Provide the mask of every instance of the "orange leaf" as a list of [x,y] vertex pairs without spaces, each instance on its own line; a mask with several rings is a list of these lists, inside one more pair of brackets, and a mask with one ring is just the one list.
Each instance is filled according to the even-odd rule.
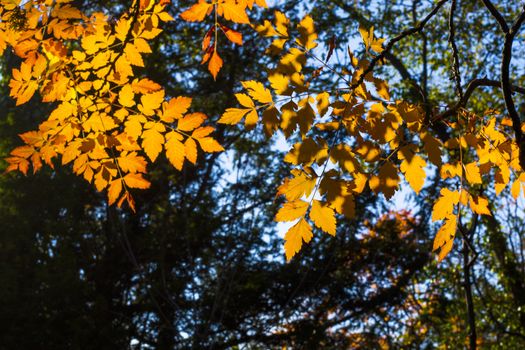
[[188,138],[184,144],[186,157],[191,163],[196,164],[197,158],[197,146],[194,140],[190,138]]
[[303,218],[288,230],[284,237],[285,241],[284,247],[287,261],[290,261],[293,256],[302,248],[303,241],[308,244],[313,236],[311,227],[309,223]]
[[242,34],[234,30],[223,25],[220,25],[221,30],[222,30],[228,39],[232,42],[238,45],[243,45],[243,39]]
[[130,174],[132,173],[125,175],[124,180],[125,182],[128,187],[131,188],[146,189],[150,187],[150,182],[143,178],[142,174],[137,173],[135,174]]
[[177,129],[181,131],[192,131],[201,125],[207,117],[202,113],[193,113],[187,115],[183,118],[178,121]]
[[217,75],[222,67],[223,65],[223,61],[221,57],[217,54],[216,50],[214,50],[211,56],[211,58],[208,65],[208,69],[212,75],[214,79],[215,81],[217,76]]
[[111,205],[116,201],[120,194],[122,190],[122,179],[117,179],[113,181],[110,184],[108,191],[108,204]]
[[206,16],[210,11],[211,13],[212,7],[213,5],[203,1],[200,1],[200,2],[194,5],[187,10],[180,14],[181,18],[182,18],[186,21],[193,22],[199,22],[203,21]]
[[224,149],[216,140],[211,137],[206,137],[202,138],[196,139],[204,152],[211,153],[216,152],[220,152],[224,151]]
[[185,157],[185,145],[181,142],[182,136],[175,132],[169,132],[166,136],[167,141],[165,145],[166,151],[166,156],[170,162],[177,170],[181,170],[183,166]]
[[330,235],[335,236],[336,232],[336,224],[335,213],[333,209],[325,205],[321,202],[317,200],[313,200],[312,207],[310,213],[310,217],[316,226],[325,232],[329,233]]

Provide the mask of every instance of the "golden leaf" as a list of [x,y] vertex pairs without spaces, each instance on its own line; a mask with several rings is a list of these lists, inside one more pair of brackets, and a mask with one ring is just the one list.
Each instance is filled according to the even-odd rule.
[[315,30],[313,19],[308,15],[302,19],[298,26],[298,30],[300,35],[298,39],[296,40],[297,44],[303,47],[307,50],[311,50],[317,46],[316,40],[318,36]]
[[178,170],[182,170],[185,158],[185,147],[181,140],[183,139],[181,135],[173,131],[166,134],[166,141],[165,146],[166,152],[166,156],[170,163]]
[[122,190],[122,179],[116,179],[111,182],[108,189],[108,204],[111,205],[118,199]]
[[250,96],[255,100],[259,102],[264,104],[273,102],[272,96],[270,90],[266,89],[262,83],[254,81],[245,81],[241,84],[247,91]]
[[208,68],[214,79],[215,81],[217,76],[217,75],[222,67],[223,63],[222,59],[218,54],[216,50],[214,50],[209,61]]
[[197,146],[195,142],[192,138],[188,138],[185,142],[184,144],[186,157],[191,163],[196,164],[197,160]]
[[165,122],[170,123],[178,119],[182,118],[183,114],[187,112],[192,102],[192,98],[179,96],[169,100],[168,102],[163,103],[162,113],[160,114],[160,118]]
[[300,251],[302,246],[303,242],[309,243],[313,236],[311,227],[309,223],[303,218],[288,230],[284,237],[285,241],[284,247],[287,261],[290,261],[293,256]]
[[467,180],[470,184],[481,184],[482,182],[481,173],[480,175],[480,170],[476,162],[473,162],[466,165],[465,166],[465,176]]
[[164,90],[159,90],[159,91],[151,93],[146,94],[141,96],[141,103],[138,108],[144,115],[148,116],[152,116],[156,113],[155,110],[159,108],[164,99],[165,94]]
[[249,24],[250,22],[248,17],[246,13],[245,7],[238,3],[231,1],[226,2],[220,2],[217,7],[218,14],[226,19],[236,23],[245,24]]
[[194,22],[199,22],[203,21],[206,16],[213,9],[213,5],[203,1],[199,1],[199,3],[195,4],[187,10],[181,13],[180,15],[185,21]]
[[127,84],[120,90],[119,95],[119,102],[122,106],[127,107],[132,107],[135,105],[133,89],[131,85]]
[[441,220],[452,215],[454,210],[455,205],[459,204],[460,196],[459,191],[451,191],[447,188],[442,188],[440,192],[440,197],[434,204],[432,212],[432,221],[436,221]]
[[335,237],[336,231],[336,224],[335,213],[333,209],[327,206],[320,201],[316,200],[313,200],[311,209],[310,214],[310,218],[314,223],[317,227]]
[[442,226],[437,233],[433,245],[433,251],[437,251],[439,248],[438,261],[440,262],[448,255],[451,250],[453,246],[454,239],[456,232],[457,221],[456,216],[452,215],[448,215],[446,219]]
[[139,173],[130,173],[125,176],[124,179],[125,184],[130,188],[145,189],[149,188],[150,186],[150,182],[143,178],[143,175]]
[[193,114],[189,114],[178,120],[177,129],[183,131],[192,131],[201,125],[204,121],[207,118],[205,114],[201,113],[191,113]]
[[203,151],[207,153],[220,152],[224,151],[224,149],[216,140],[211,137],[205,137],[197,139],[197,140],[199,144]]
[[485,215],[492,216],[489,207],[488,208],[489,203],[487,199],[483,197],[479,196],[469,196],[469,205],[473,212],[481,215]]
[[228,124],[233,125],[238,124],[241,120],[247,113],[251,111],[251,109],[228,108],[218,121],[218,123],[224,124]]
[[150,129],[144,130],[141,136],[143,140],[142,142],[142,146],[145,152],[152,162],[154,162],[161,151],[162,151],[164,142],[164,137],[161,133],[162,129],[161,124],[155,123],[157,124],[152,125]]
[[378,39],[374,38],[374,27],[371,27],[370,30],[366,30],[364,27],[360,26],[359,29],[359,33],[360,33],[364,43],[367,51],[371,49],[377,53],[381,53],[383,50],[382,43],[386,40],[384,39]]
[[293,201],[301,198],[304,196],[308,197],[312,192],[316,184],[316,178],[310,177],[305,173],[301,171],[297,170],[293,170],[292,173],[295,177],[285,179],[283,183],[278,189],[277,195],[284,195],[288,201]]
[[412,153],[407,157],[404,156],[403,152],[399,152],[400,159],[404,159],[400,166],[400,169],[403,173],[407,181],[415,192],[419,194],[420,191],[423,187],[425,182],[426,176],[425,169],[426,163],[424,159],[417,155]]
[[293,221],[305,215],[308,208],[308,203],[301,200],[295,200],[297,201],[288,202],[284,203],[284,204],[276,214],[275,221],[282,222]]

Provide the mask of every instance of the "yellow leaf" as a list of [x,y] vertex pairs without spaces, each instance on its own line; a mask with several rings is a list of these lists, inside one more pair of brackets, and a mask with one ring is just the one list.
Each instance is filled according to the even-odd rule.
[[209,135],[215,130],[213,127],[209,126],[203,126],[205,127],[200,127],[194,131],[193,132],[191,136],[192,138],[196,139],[203,138]]
[[125,133],[129,136],[135,140],[137,140],[142,134],[143,129],[143,125],[146,121],[145,117],[141,115],[133,115],[128,117],[127,121],[125,123]]
[[251,109],[228,108],[218,121],[218,123],[224,124],[228,124],[233,125],[238,124],[241,120]]
[[266,89],[262,83],[255,81],[245,81],[241,84],[247,91],[250,96],[255,100],[259,102],[264,104],[273,102],[272,96],[270,90]]
[[197,146],[195,142],[192,138],[188,138],[185,142],[185,151],[186,157],[191,163],[196,164],[197,158]]
[[465,167],[465,174],[467,181],[471,184],[481,184],[482,180],[479,168],[476,162],[468,163]]
[[235,95],[235,96],[240,104],[244,107],[251,108],[249,109],[255,108],[255,105],[253,101],[248,95],[240,93],[236,94]]
[[419,106],[410,104],[404,101],[401,101],[396,103],[396,109],[399,114],[407,123],[411,123],[420,121],[424,119],[424,113]]
[[511,194],[514,199],[517,200],[521,193],[521,181],[518,179],[516,179],[513,183],[511,187]]
[[144,67],[144,62],[140,53],[136,47],[133,44],[129,43],[124,47],[124,52],[130,64],[141,67]]
[[288,152],[284,158],[284,161],[295,165],[304,164],[310,164],[316,161],[325,159],[328,153],[327,147],[323,145],[319,145],[316,141],[311,138],[307,138],[300,142],[294,144],[293,148]]
[[201,125],[207,117],[202,113],[194,113],[184,116],[183,118],[178,120],[178,122],[177,129],[181,131],[192,131]]
[[146,161],[144,157],[138,156],[136,152],[128,153],[123,153],[118,159],[118,164],[122,171],[128,173],[135,173],[139,172],[143,173],[146,172]]
[[310,214],[310,218],[314,223],[317,227],[335,237],[336,231],[336,224],[335,213],[333,209],[323,204],[317,200],[313,200],[311,209]]
[[183,167],[185,156],[185,146],[181,141],[183,136],[173,131],[166,134],[166,142],[165,146],[166,152],[166,157],[175,168],[180,171]]
[[164,136],[155,128],[150,128],[152,129],[144,130],[142,137],[142,146],[145,152],[152,162],[154,162],[162,150],[164,142]]
[[462,170],[461,163],[457,162],[459,163],[453,164],[447,163],[442,166],[440,170],[440,175],[443,179],[452,178],[457,176],[461,176],[462,172]]
[[426,176],[424,168],[426,166],[426,162],[420,156],[416,155],[412,155],[411,158],[405,158],[401,164],[400,169],[403,173],[407,181],[415,192],[419,194],[420,190],[423,188]]
[[362,141],[364,142],[360,143],[355,152],[361,155],[363,159],[367,162],[374,162],[378,161],[381,155],[381,149],[374,143],[370,141]]
[[268,78],[272,88],[274,89],[275,94],[280,95],[289,95],[291,92],[289,88],[290,80],[291,79],[287,76],[277,72],[273,72]]
[[452,215],[454,210],[454,206],[458,204],[460,199],[460,193],[457,191],[451,191],[447,188],[442,188],[440,192],[440,197],[435,203],[433,207],[432,214],[432,220],[435,221],[441,220]]
[[296,42],[307,50],[311,50],[317,46],[316,40],[318,36],[315,30],[314,23],[313,19],[308,15],[302,19],[298,26],[298,30],[300,35]]
[[296,200],[296,201],[284,203],[283,207],[276,213],[275,221],[280,222],[284,222],[293,221],[305,215],[308,208],[308,203],[301,200]]
[[132,107],[135,105],[133,89],[131,85],[127,84],[120,90],[119,95],[119,102],[122,106],[127,107]]
[[245,126],[247,130],[249,130],[253,128],[257,123],[259,119],[259,117],[256,109],[252,109],[246,116],[245,122]]
[[303,218],[288,230],[284,237],[285,241],[284,247],[287,261],[290,261],[293,256],[300,251],[304,240],[305,243],[309,243],[313,236],[311,227],[307,221]]
[[438,256],[438,262],[442,261],[450,252],[453,246],[454,239],[456,232],[457,221],[456,216],[452,215],[446,217],[446,219],[444,223],[437,233],[433,245],[433,251],[440,249]]
[[146,116],[152,116],[156,113],[155,110],[159,108],[164,99],[165,94],[164,90],[159,90],[159,91],[151,93],[146,94],[141,96],[141,105],[138,106],[139,110]]
[[295,177],[285,179],[283,183],[278,189],[277,195],[284,195],[288,201],[293,201],[301,198],[304,196],[308,197],[312,192],[316,184],[316,178],[309,177],[308,175],[303,172],[295,169],[292,173]]
[[207,153],[220,152],[224,151],[224,149],[216,140],[211,137],[203,137],[205,138],[201,138],[197,139],[198,142],[203,151]]
[[364,174],[360,173],[353,173],[354,179],[352,182],[354,186],[352,189],[353,192],[358,193],[358,194],[363,192],[368,181],[368,177]]
[[423,147],[428,156],[428,160],[435,165],[439,167],[442,163],[441,154],[441,149],[442,145],[440,141],[428,133],[422,133],[421,138],[423,142]]
[[218,4],[217,8],[218,14],[226,19],[236,23],[245,24],[249,24],[250,22],[245,9],[242,5],[232,1],[224,2]]
[[149,79],[142,79],[140,80],[136,79],[132,82],[132,86],[134,93],[141,94],[147,94],[158,91],[162,89],[162,87],[158,84]]
[[138,173],[132,174],[134,173],[132,173],[125,175],[124,180],[125,184],[130,188],[146,189],[150,187],[150,182],[144,179],[142,174]]
[[486,215],[491,216],[491,213],[488,206],[489,204],[488,200],[486,198],[479,196],[470,196],[469,201],[470,208],[474,211],[472,212],[482,215]]
[[374,38],[374,27],[371,27],[370,30],[366,30],[365,28],[360,26],[359,30],[367,51],[371,49],[377,53],[381,53],[383,50],[382,43],[383,43],[385,39],[378,39]]
[[192,102],[192,98],[179,96],[171,99],[167,102],[163,104],[163,111],[160,117],[164,122],[170,123],[177,119],[182,118],[183,114],[187,112]]

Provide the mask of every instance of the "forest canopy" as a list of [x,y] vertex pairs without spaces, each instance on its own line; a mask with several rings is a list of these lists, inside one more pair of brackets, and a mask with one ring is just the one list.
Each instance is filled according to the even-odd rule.
[[[514,348],[522,346],[525,338],[525,271],[523,220],[525,173],[523,38],[524,6],[508,2],[447,0],[431,1],[409,0],[381,2],[232,0],[99,2],[63,0],[28,1],[0,0],[0,37],[2,108],[0,127],[4,174],[1,179],[4,265],[0,277],[6,284],[3,318],[14,320],[5,344],[16,344],[32,324],[45,324],[22,347],[65,348],[83,343],[86,348],[337,348]],[[64,326],[70,335],[59,337]],[[31,301],[21,305],[23,294]]]

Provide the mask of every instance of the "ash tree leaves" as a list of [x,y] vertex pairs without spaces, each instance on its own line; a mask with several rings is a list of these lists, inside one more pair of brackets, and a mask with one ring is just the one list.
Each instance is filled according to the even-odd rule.
[[[89,16],[83,14],[66,0],[51,2],[7,2],[3,0],[1,9],[0,33],[4,44],[0,46],[2,53],[9,46],[22,60],[20,67],[14,69],[10,83],[10,94],[19,105],[27,102],[38,92],[43,102],[54,102],[57,106],[37,130],[20,135],[25,144],[13,150],[6,160],[9,164],[7,171],[19,170],[26,175],[31,165],[35,173],[45,163],[53,168],[55,158],[62,157],[61,165],[71,164],[74,172],[93,184],[100,191],[107,189],[109,205],[115,203],[120,207],[125,201],[134,210],[134,202],[129,189],[146,189],[151,185],[146,178],[148,164],[156,161],[163,153],[176,169],[181,170],[186,160],[195,165],[199,148],[206,153],[224,150],[212,137],[213,127],[206,126],[207,116],[201,113],[190,113],[191,98],[182,96],[169,98],[160,85],[147,78],[135,78],[135,67],[144,67],[143,56],[152,52],[148,42],[161,34],[160,23],[174,20],[166,10],[167,1],[137,0],[113,24],[105,14],[96,12]],[[20,19],[27,25],[19,28],[12,25],[14,13],[26,16]],[[24,11],[14,11],[20,7]]]
[[[433,248],[440,262],[452,249],[458,223],[458,215],[491,215],[488,201],[479,190],[481,185],[492,175],[495,179],[495,188],[499,194],[510,180],[511,171],[520,172],[516,145],[503,136],[505,124],[495,125],[495,118],[459,114],[456,123],[444,123],[454,136],[445,142],[434,136],[423,108],[403,101],[392,101],[387,83],[369,73],[363,77],[371,59],[382,53],[384,40],[374,36],[374,29],[358,28],[366,51],[364,57],[357,57],[348,48],[348,60],[351,67],[348,71],[330,72],[347,84],[334,91],[320,91],[316,81],[326,71],[326,62],[316,57],[317,37],[313,19],[307,15],[295,27],[284,14],[276,11],[274,22],[267,20],[255,28],[263,37],[272,39],[266,53],[279,56],[279,63],[268,71],[268,82],[242,81],[243,90],[235,95],[240,107],[227,108],[218,122],[235,126],[243,121],[248,131],[260,124],[268,137],[279,131],[288,139],[298,140],[283,159],[292,166],[291,176],[283,181],[276,194],[284,197],[284,203],[276,216],[276,221],[293,223],[285,236],[285,253],[288,261],[299,252],[304,243],[311,241],[314,227],[331,235],[336,235],[338,217],[354,218],[355,212],[355,196],[369,190],[388,199],[392,198],[404,179],[417,195],[425,188],[427,176],[435,171],[447,181],[433,207],[432,220],[442,222],[435,239]],[[512,190],[516,198],[521,192],[524,177],[517,177]],[[324,138],[327,132],[331,134],[329,142]]]
[[[242,89],[235,94],[238,105],[224,110],[217,123],[234,126],[242,123],[247,131],[257,128],[270,137],[279,132],[293,145],[283,159],[291,167],[290,176],[282,180],[277,193],[284,201],[274,220],[289,223],[284,245],[287,261],[295,256],[317,231],[334,236],[337,231],[337,220],[355,217],[355,198],[364,192],[372,192],[389,200],[405,182],[418,195],[428,186],[427,176],[434,174],[440,177],[440,192],[433,205],[432,221],[441,223],[432,246],[440,261],[451,252],[461,216],[493,215],[488,195],[501,196],[507,189],[515,200],[524,192],[525,178],[519,163],[519,149],[512,135],[512,121],[491,110],[478,116],[462,108],[446,121],[427,114],[422,107],[405,101],[392,99],[387,82],[374,75],[370,65],[384,63],[385,40],[377,37],[373,28],[359,27],[363,55],[355,55],[350,47],[342,49],[348,63],[343,71],[330,68],[330,59],[337,48],[331,42],[323,59],[317,56],[324,46],[319,44],[314,19],[307,15],[295,25],[281,11],[259,24],[251,24],[249,14],[254,7],[267,8],[265,0],[198,0],[176,16],[187,22],[212,22],[203,34],[202,61],[215,80],[224,64],[219,52],[224,44],[243,45],[242,29],[250,26],[270,43],[265,53],[276,57],[277,64],[267,69],[267,80],[241,82]],[[9,171],[36,172],[45,164],[54,167],[58,158],[100,191],[107,190],[109,203],[135,205],[129,189],[146,189],[151,185],[146,177],[148,165],[164,156],[178,171],[188,163],[196,164],[200,153],[222,152],[223,148],[213,137],[214,130],[205,114],[193,110],[191,97],[167,95],[163,87],[146,77],[136,77],[137,68],[144,67],[144,56],[153,53],[150,44],[162,31],[162,23],[175,20],[167,10],[168,0],[137,0],[115,21],[103,13],[84,14],[73,6],[71,0],[37,1],[0,0],[0,55],[9,47],[22,61],[14,68],[9,84],[11,96],[19,106],[39,95],[43,103],[53,103],[56,107],[37,129],[20,135],[24,145],[15,148],[7,159]],[[447,139],[438,138],[431,127],[439,123],[451,136]],[[325,82],[337,80],[341,85],[328,89]]]

